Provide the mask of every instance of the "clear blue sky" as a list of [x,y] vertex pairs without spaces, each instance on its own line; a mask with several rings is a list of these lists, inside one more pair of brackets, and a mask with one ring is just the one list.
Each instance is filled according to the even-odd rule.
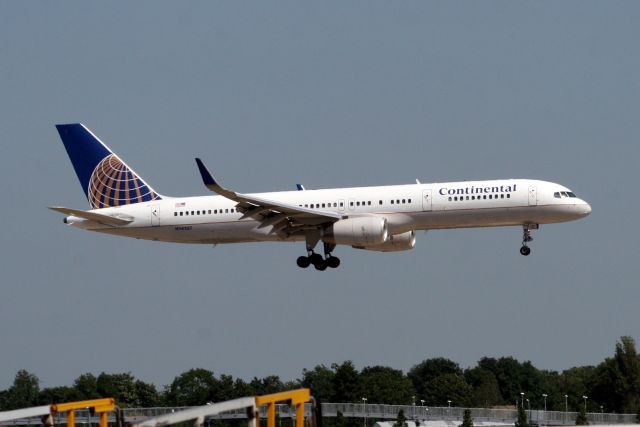
[[[67,385],[83,372],[127,372],[162,386],[190,367],[201,367],[243,378],[275,374],[286,380],[299,377],[303,368],[351,359],[360,368],[377,363],[405,370],[428,357],[444,356],[470,367],[481,357],[511,355],[550,370],[597,363],[611,354],[619,335],[639,336],[638,187],[640,124],[639,2],[204,2],[0,2],[0,169],[2,210],[0,312],[0,389],[9,387],[18,368],[38,374],[44,386]],[[294,259],[303,252],[303,244],[259,244],[219,246],[184,246],[123,239],[65,228],[61,216],[46,209],[48,205],[88,206],[53,124],[78,121],[86,124],[162,194],[205,195],[193,158],[200,155],[224,184],[243,192],[293,189],[297,181],[313,188],[422,182],[520,177],[563,183],[594,206],[592,215],[583,221],[543,227],[535,233],[531,257],[519,256],[520,228],[419,232],[417,247],[409,253],[381,254],[340,248],[341,268],[323,273],[296,268]]]

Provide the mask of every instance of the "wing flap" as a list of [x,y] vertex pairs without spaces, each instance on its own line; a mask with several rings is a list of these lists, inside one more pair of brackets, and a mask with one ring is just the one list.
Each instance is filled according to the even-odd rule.
[[122,226],[133,222],[133,218],[123,215],[113,216],[75,209],[63,207],[49,207],[49,209],[68,215],[71,215],[91,221],[113,226]]

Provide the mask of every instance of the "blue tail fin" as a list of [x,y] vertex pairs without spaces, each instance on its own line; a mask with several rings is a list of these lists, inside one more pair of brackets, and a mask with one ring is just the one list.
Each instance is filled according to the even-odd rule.
[[152,189],[152,188],[105,145],[87,128],[81,124],[61,124],[56,126],[73,166],[91,207],[95,209],[144,202],[163,198]]

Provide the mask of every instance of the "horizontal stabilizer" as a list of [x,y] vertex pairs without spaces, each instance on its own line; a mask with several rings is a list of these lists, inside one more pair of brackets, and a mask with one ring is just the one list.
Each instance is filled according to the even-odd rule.
[[122,226],[133,222],[133,218],[127,216],[121,215],[117,217],[115,216],[106,215],[93,212],[61,207],[49,207],[49,209],[65,214],[81,218],[88,220],[114,226]]

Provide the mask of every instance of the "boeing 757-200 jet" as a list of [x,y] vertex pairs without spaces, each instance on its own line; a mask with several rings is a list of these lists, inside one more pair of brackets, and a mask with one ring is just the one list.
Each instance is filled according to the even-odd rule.
[[[312,264],[317,270],[339,267],[340,259],[332,255],[337,245],[346,245],[359,249],[384,252],[410,250],[415,246],[416,230],[509,226],[521,226],[523,230],[521,255],[530,255],[531,231],[543,224],[563,222],[582,218],[590,214],[591,206],[565,187],[551,182],[523,179],[513,179],[363,187],[322,189],[260,193],[241,193],[225,188],[212,175],[200,159],[195,159],[204,185],[217,195],[194,197],[168,197],[158,193],[82,124],[64,124],[56,126],[91,208],[87,210],[54,207],[50,208],[66,215],[64,223],[82,229],[122,236],[169,242],[214,244],[271,241],[276,242],[305,241],[306,254],[297,258],[297,266],[305,268]],[[320,241],[323,245],[324,256],[314,251]]]

